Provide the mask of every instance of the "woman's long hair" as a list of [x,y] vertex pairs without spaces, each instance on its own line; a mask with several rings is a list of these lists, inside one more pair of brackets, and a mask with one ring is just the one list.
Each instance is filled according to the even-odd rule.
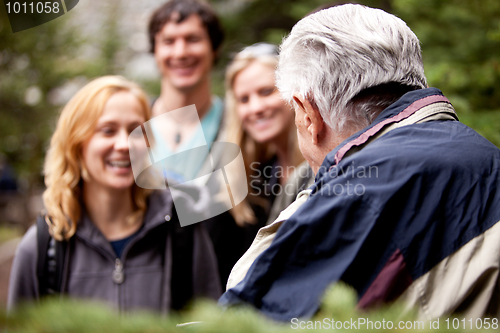
[[[43,194],[43,201],[47,211],[46,220],[52,235],[56,240],[70,239],[75,233],[81,213],[82,182],[88,178],[88,173],[84,166],[82,155],[82,146],[93,134],[98,120],[101,116],[106,103],[113,94],[124,91],[131,93],[137,98],[144,112],[145,121],[149,120],[151,113],[147,97],[138,85],[119,76],[105,76],[92,81],[82,88],[67,104],[63,109],[57,123],[56,129],[51,139],[44,166],[45,184],[47,188]],[[134,183],[132,190],[134,214],[128,219],[132,221],[142,216],[146,209],[146,201],[150,191],[139,187]]]
[[[238,54],[227,68],[225,81],[226,95],[225,100],[227,111],[227,141],[236,143],[241,149],[245,167],[247,182],[249,186],[249,196],[237,206],[230,210],[230,212],[238,225],[242,226],[246,223],[256,223],[256,216],[250,206],[250,202],[251,198],[257,198],[250,185],[251,177],[254,173],[251,164],[257,162],[261,164],[267,162],[276,153],[272,143],[261,143],[257,142],[243,129],[243,125],[237,112],[237,105],[236,98],[234,94],[234,81],[237,75],[244,69],[254,62],[258,62],[270,67],[272,69],[276,68],[278,61],[277,55],[268,53],[262,54],[246,51],[254,46],[251,46]],[[299,149],[297,138],[297,134],[295,130],[291,130],[288,143],[289,153],[295,166],[298,166],[304,159]],[[268,44],[256,44],[256,46],[272,46]]]

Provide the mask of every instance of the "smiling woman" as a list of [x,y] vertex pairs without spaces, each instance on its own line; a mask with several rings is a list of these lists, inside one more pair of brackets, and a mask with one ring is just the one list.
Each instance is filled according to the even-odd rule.
[[[244,159],[250,194],[244,202],[231,210],[238,224],[253,223],[263,224],[272,222],[277,215],[293,201],[298,191],[305,188],[310,182],[313,175],[306,164],[301,164],[304,160],[298,148],[293,109],[283,101],[276,87],[274,71],[278,61],[277,46],[264,43],[258,43],[244,49],[236,55],[226,72],[226,101],[228,112],[228,139],[241,147]],[[262,217],[258,218],[258,206],[263,206],[265,213],[261,222]],[[294,191],[288,190],[286,194],[284,189],[294,187]]]
[[128,150],[128,137],[131,132],[143,123],[146,119],[143,113],[143,107],[138,100],[132,93],[123,91],[113,94],[109,99],[105,105],[101,116],[97,122],[95,131],[89,140],[84,143],[82,151],[83,159],[85,165],[91,177],[86,182],[86,187],[96,184],[105,187],[120,189],[123,188],[130,188],[134,182]]
[[244,130],[257,142],[262,143],[269,143],[286,149],[291,132],[294,130],[294,112],[281,98],[278,91],[274,85],[274,70],[273,66],[264,62],[253,61],[236,75],[233,82],[233,89],[236,102],[236,109]]
[[[236,278],[233,272],[240,262],[246,256],[245,252],[253,243],[259,229],[274,222],[278,215],[296,199],[298,192],[308,188],[314,179],[314,175],[299,150],[293,109],[282,100],[279,92],[276,88],[274,71],[278,61],[277,46],[265,43],[258,43],[244,49],[236,55],[226,71],[226,112],[228,133],[227,140],[239,145],[243,156],[246,174],[239,177],[247,178],[248,196],[239,204],[229,211],[236,223],[231,234],[229,226],[225,228],[226,235],[220,238],[233,239],[240,235],[243,252],[238,254],[240,261],[231,263],[226,286],[230,286],[234,281],[243,279]],[[240,174],[241,170],[229,170],[232,175]],[[234,249],[226,249],[223,253],[234,253]]]
[[[135,184],[128,148],[144,139],[143,135],[134,136],[130,134],[150,118],[150,111],[146,95],[137,85],[119,76],[106,76],[90,82],[75,95],[62,111],[46,158],[44,171],[47,188],[43,196],[46,211],[33,227],[29,229],[20,244],[13,265],[9,290],[9,309],[24,300],[33,300],[57,290],[72,297],[101,300],[121,311],[136,309],[149,309],[166,313],[173,309],[181,309],[193,296],[216,298],[220,295],[219,279],[214,251],[205,229],[199,224],[181,228],[169,192],[144,190]],[[36,244],[45,237],[43,231],[48,226],[51,237],[65,246],[43,248]],[[54,274],[54,261],[41,262],[38,258],[55,256],[49,253],[54,250],[63,251],[58,274]],[[196,206],[195,200],[186,195],[184,208]],[[59,278],[56,286],[47,276]]]
[[[78,197],[88,198],[86,206],[93,204],[96,198],[107,201],[128,198],[120,206],[116,219],[134,215],[134,220],[143,215],[146,208],[146,199],[149,192],[135,185],[131,167],[122,168],[112,164],[118,161],[130,163],[127,139],[129,132],[150,118],[150,111],[147,98],[138,86],[120,77],[109,76],[94,80],[79,91],[64,108],[59,119],[45,162],[45,181],[47,188],[44,194],[44,203],[51,221],[51,231],[57,240],[68,239],[74,235],[81,210]],[[113,234],[108,236],[115,238]]]

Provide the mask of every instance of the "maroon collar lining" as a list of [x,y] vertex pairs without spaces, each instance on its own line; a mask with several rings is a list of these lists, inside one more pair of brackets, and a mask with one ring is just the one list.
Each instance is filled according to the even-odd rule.
[[365,143],[373,136],[379,132],[382,128],[388,124],[395,123],[407,118],[422,108],[435,103],[442,102],[450,103],[448,99],[444,96],[440,95],[432,95],[418,100],[414,102],[398,114],[379,123],[374,126],[363,133],[358,137],[354,139],[346,144],[340,149],[337,152],[334,159],[335,165],[337,165],[351,148],[355,146],[359,146]]

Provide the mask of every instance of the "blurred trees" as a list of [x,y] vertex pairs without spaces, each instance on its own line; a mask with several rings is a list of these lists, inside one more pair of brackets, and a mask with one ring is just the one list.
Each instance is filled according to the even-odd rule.
[[[233,51],[237,51],[243,46],[261,41],[266,41],[272,43],[279,44],[284,36],[286,36],[295,23],[306,15],[319,8],[324,6],[356,2],[390,11],[391,7],[391,0],[372,0],[356,1],[334,0],[258,0],[248,1],[242,0],[238,1],[216,0],[212,0],[219,12],[223,13],[222,18],[224,26],[227,31],[227,38],[226,49]],[[239,4],[231,11],[224,10],[228,3],[234,3]]]
[[500,1],[496,0],[392,0],[394,13],[406,21],[419,38],[422,46],[425,70],[429,85],[440,88],[449,99],[457,110],[460,120],[477,131],[500,148]]
[[57,109],[57,101],[51,101],[49,93],[55,88],[61,85],[67,80],[82,74],[85,70],[85,63],[77,54],[77,45],[82,42],[76,31],[64,26],[64,17],[52,21],[43,25],[13,34],[9,25],[4,6],[0,6],[0,150],[14,166],[17,172],[25,182],[38,183],[45,149],[44,145],[52,130],[53,116]]
[[393,0],[394,13],[406,21],[419,38],[421,42],[426,73],[430,85],[440,88],[451,98],[455,101],[460,111],[481,110],[500,110],[500,2],[496,0],[449,0],[445,1],[433,0]]
[[91,78],[106,74],[113,74],[119,71],[114,60],[122,45],[117,35],[115,20],[117,1],[111,1],[109,5],[108,18],[104,23],[100,34],[91,40],[82,34],[78,26],[70,23],[72,12],[42,25],[12,34],[4,6],[0,6],[0,152],[15,169],[20,181],[20,189],[25,190],[39,187],[44,183],[41,174],[44,156],[59,112],[72,95]]

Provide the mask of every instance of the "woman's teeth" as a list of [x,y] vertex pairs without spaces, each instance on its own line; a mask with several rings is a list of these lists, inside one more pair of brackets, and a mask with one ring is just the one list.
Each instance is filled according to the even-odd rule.
[[124,168],[129,167],[131,165],[130,161],[111,161],[107,163],[113,167],[117,167]]

